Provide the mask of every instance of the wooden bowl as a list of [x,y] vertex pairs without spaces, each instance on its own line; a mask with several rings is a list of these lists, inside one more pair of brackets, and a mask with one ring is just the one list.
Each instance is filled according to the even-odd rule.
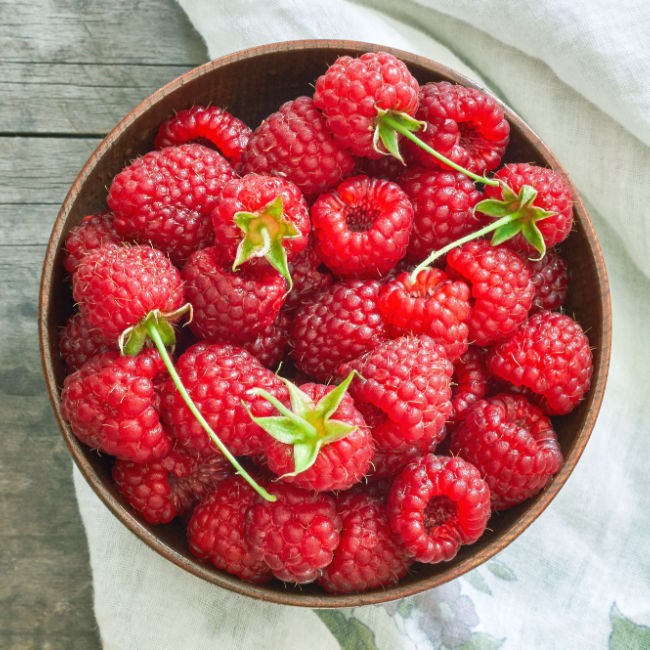
[[[393,587],[350,595],[329,595],[314,584],[295,588],[277,581],[265,586],[253,586],[197,560],[189,551],[181,523],[151,526],[133,511],[117,491],[110,476],[111,458],[92,451],[76,439],[61,414],[60,393],[66,370],[58,350],[58,335],[72,311],[72,297],[62,263],[62,249],[68,231],[86,215],[106,209],[105,198],[113,177],[135,157],[152,149],[156,128],[176,111],[196,105],[221,105],[253,128],[285,101],[313,92],[312,84],[338,56],[381,50],[390,51],[405,62],[420,83],[445,80],[475,87],[473,82],[444,66],[409,53],[375,45],[357,42],[326,40],[282,43],[250,49],[208,63],[188,72],[156,92],[123,119],[90,157],[72,186],[54,224],[43,268],[39,307],[41,355],[50,399],[64,438],[77,466],[96,493],[121,522],[153,549],[178,566],[203,579],[236,592],[271,602],[319,608],[353,606],[384,602],[426,590],[451,580],[482,563],[512,542],[545,509],[572,472],[588,440],[602,400],[610,355],[611,319],[608,284],[601,250],[586,210],[575,190],[575,226],[562,251],[570,261],[571,275],[567,311],[579,321],[587,333],[594,352],[594,373],[591,389],[578,408],[568,415],[554,419],[566,463],[542,493],[518,506],[492,517],[489,528],[477,543],[462,547],[454,561],[435,565],[416,565],[410,574]],[[549,167],[567,176],[557,160],[536,134],[511,110],[503,107],[511,126],[511,139],[504,162],[526,161]]]

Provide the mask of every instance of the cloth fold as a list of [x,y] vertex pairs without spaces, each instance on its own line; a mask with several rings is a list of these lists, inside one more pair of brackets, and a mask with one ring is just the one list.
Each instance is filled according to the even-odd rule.
[[606,648],[650,647],[650,563],[647,552],[650,523],[647,495],[650,491],[650,432],[648,412],[650,357],[644,335],[650,315],[650,249],[647,200],[650,181],[648,56],[646,47],[650,21],[650,6],[644,2],[544,0],[533,5],[522,1],[414,0],[370,2],[289,0],[262,2],[254,0],[179,0],[214,57],[259,44],[303,38],[347,38],[396,47],[440,61],[482,83],[524,117],[560,159],[586,201],[604,251],[610,277],[615,327],[610,375],[601,413],[586,449],[570,479],[541,517],[494,559],[453,582],[421,595],[383,605],[327,613],[262,603],[218,589],[178,569],[141,543],[110,514],[74,469],[75,488],[88,537],[94,585],[95,610],[104,647],[119,650],[157,648],[294,648],[308,643],[315,650],[334,648]]

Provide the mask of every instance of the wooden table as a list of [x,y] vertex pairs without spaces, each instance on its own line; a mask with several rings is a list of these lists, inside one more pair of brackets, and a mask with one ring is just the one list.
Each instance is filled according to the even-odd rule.
[[72,463],[51,412],[42,377],[37,334],[37,298],[41,266],[51,227],[70,184],[101,139],[125,114],[157,88],[208,58],[204,44],[174,0],[113,0],[108,3],[77,0],[39,0],[32,2],[0,1],[0,362],[0,649],[54,648],[90,650],[101,647],[92,608],[92,588],[86,540],[75,500],[72,482]]

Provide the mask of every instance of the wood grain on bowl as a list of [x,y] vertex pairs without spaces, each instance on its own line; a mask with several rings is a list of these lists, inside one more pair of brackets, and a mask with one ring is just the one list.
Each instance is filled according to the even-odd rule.
[[[512,542],[548,506],[576,465],[594,425],[603,395],[608,367],[611,339],[611,312],[607,279],[602,254],[593,228],[583,204],[575,189],[575,228],[563,246],[563,254],[570,260],[571,272],[567,312],[582,323],[594,352],[594,373],[591,389],[579,407],[567,416],[554,419],[566,463],[543,492],[519,506],[493,516],[487,532],[474,545],[463,547],[454,561],[439,565],[416,565],[413,571],[393,587],[353,595],[329,595],[313,584],[295,588],[276,581],[264,586],[251,585],[200,562],[188,550],[182,525],[149,526],[130,509],[114,487],[110,474],[110,462],[78,442],[61,415],[59,393],[64,377],[64,367],[58,352],[58,332],[73,309],[62,263],[62,246],[69,229],[86,215],[105,209],[106,189],[115,175],[135,157],[151,149],[158,126],[176,111],[201,103],[221,106],[253,127],[283,102],[312,92],[312,84],[340,54],[355,56],[370,50],[386,50],[403,60],[420,83],[443,80],[479,87],[458,73],[426,59],[394,49],[362,43],[330,40],[283,43],[250,49],[211,62],[189,72],[162,88],[126,116],[98,147],[73,184],[55,222],[43,269],[39,309],[41,352],[50,399],[69,450],[86,479],[108,508],[134,533],[163,556],[194,575],[241,594],[273,602],[321,608],[373,604],[407,596],[444,583],[479,565]],[[533,131],[507,107],[503,107],[511,128],[511,139],[503,162],[527,161],[547,166],[567,176],[559,162]]]

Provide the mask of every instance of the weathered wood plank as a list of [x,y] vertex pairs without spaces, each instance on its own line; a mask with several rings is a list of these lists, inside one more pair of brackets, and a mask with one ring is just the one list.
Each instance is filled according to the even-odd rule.
[[182,10],[175,2],[154,0],[113,0],[109,2],[89,2],[82,0],[38,0],[34,2],[2,0],[0,4],[0,62],[34,62],[81,63],[94,62],[102,64],[119,63],[177,65],[195,66],[207,60],[206,48]]
[[[36,245],[43,246],[47,244],[52,227],[59,209],[59,203],[42,204],[38,203],[19,203],[17,204],[0,204],[0,250],[4,247],[28,247]],[[29,254],[33,254],[30,249]]]
[[63,201],[70,186],[88,158],[101,141],[99,138],[84,138],[6,137],[0,139],[0,204],[11,203],[46,203],[59,204]]
[[88,554],[70,477],[72,464],[66,447],[56,425],[46,394],[40,366],[36,319],[36,299],[40,266],[45,250],[44,246],[18,247],[5,246],[0,257],[0,303],[3,307],[0,311],[0,357],[3,361],[0,368],[0,440],[0,542],[0,648],[39,648],[48,647],[99,648],[99,639],[92,617],[92,586],[88,569]]
[[110,131],[128,112],[157,89],[189,69],[192,66],[159,65],[101,65],[34,63],[10,63],[2,63],[2,78],[0,82],[0,133],[13,135],[28,134],[84,134],[103,135]]

